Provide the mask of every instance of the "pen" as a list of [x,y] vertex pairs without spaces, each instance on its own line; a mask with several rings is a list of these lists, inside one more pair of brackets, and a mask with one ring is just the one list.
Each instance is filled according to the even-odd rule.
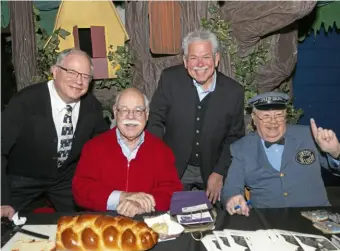
[[[234,207],[234,210],[237,210],[241,208],[241,207],[242,206],[238,205]],[[251,200],[248,200],[246,203],[248,206],[251,205]]]

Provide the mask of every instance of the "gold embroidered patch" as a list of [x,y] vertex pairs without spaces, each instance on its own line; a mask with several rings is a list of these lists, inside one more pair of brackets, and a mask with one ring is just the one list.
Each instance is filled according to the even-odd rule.
[[300,164],[305,165],[309,165],[315,162],[316,161],[316,157],[315,152],[309,149],[302,149],[304,150],[300,150],[296,155],[296,161]]

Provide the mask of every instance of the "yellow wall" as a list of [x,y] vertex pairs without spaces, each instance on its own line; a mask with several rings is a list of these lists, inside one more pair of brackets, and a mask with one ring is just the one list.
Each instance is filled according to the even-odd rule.
[[[61,28],[70,32],[71,34],[64,39],[60,39],[59,49],[62,50],[74,47],[73,27],[76,25],[80,28],[90,28],[90,26],[105,26],[105,34],[107,49],[107,53],[109,45],[113,45],[113,51],[115,51],[117,46],[123,46],[128,37],[124,27],[114,6],[110,1],[97,1],[94,0],[90,1],[62,1],[56,18],[55,29]],[[109,77],[114,77],[114,71],[109,61],[108,63],[109,73]]]

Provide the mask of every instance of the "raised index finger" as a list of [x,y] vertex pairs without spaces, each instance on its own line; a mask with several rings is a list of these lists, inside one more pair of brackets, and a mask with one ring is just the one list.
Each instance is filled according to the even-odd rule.
[[314,119],[312,118],[311,117],[310,121],[312,133],[315,139],[316,137],[317,139],[318,132],[316,124]]

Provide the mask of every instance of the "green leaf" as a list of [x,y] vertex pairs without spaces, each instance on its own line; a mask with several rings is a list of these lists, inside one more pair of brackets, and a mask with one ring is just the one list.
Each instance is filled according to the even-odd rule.
[[60,29],[59,32],[59,36],[64,39],[67,39],[65,38],[71,34],[71,33],[66,30],[62,29]]

